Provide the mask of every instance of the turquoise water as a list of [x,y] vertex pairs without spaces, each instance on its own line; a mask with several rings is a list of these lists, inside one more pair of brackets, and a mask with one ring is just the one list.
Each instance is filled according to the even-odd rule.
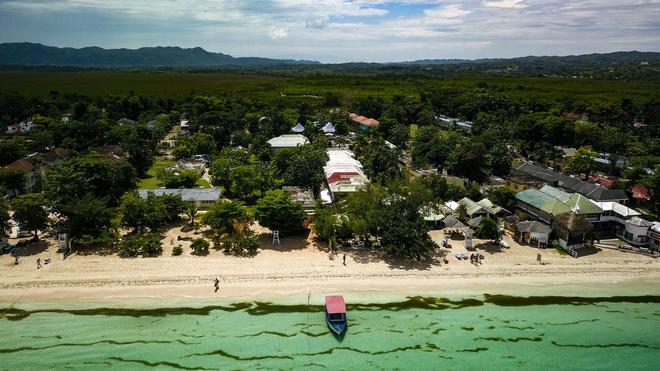
[[82,308],[73,310],[23,304],[0,310],[0,369],[177,369],[194,370],[217,369],[418,369],[609,369],[613,370],[660,369],[660,296],[597,298],[531,297],[487,296],[456,300],[415,297],[405,301],[381,304],[349,304],[349,331],[343,339],[337,339],[328,332],[320,306],[298,305],[278,305],[267,303],[240,303],[222,306],[170,307],[142,309],[118,308]]

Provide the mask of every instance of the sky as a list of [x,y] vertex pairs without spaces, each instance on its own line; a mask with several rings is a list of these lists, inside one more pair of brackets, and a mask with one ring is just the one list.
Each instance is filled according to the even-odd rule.
[[426,0],[90,0],[0,0],[0,42],[35,42],[53,46],[121,48],[137,48],[147,46],[201,47],[209,51],[239,56],[308,59],[329,63],[344,62],[388,62],[441,58],[501,58],[534,55],[563,55],[597,53],[625,50],[660,51],[660,0],[468,0],[464,1]]

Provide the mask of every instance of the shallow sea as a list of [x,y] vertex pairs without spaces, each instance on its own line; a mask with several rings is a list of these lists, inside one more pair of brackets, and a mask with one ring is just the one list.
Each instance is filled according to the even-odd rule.
[[119,306],[62,305],[21,303],[0,309],[0,369],[172,369],[196,370],[215,369],[306,369],[356,370],[373,369],[431,370],[438,369],[563,369],[660,370],[660,296],[600,297],[524,297],[483,295],[460,298],[415,297],[388,303],[349,303],[349,330],[341,339],[330,334],[325,324],[321,305],[252,302],[217,305],[169,303],[165,300],[144,304],[123,303]]

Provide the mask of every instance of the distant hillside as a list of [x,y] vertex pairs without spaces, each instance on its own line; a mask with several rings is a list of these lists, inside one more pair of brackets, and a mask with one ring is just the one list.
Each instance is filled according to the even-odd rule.
[[618,65],[623,64],[638,64],[644,62],[655,63],[660,62],[660,53],[654,52],[623,51],[603,54],[593,54],[562,56],[532,56],[513,58],[481,59],[472,60],[460,59],[429,59],[401,62],[392,64],[411,65],[436,65],[459,64],[481,64],[504,65],[530,65],[534,64],[548,66],[579,67],[587,68],[592,67],[601,67]]
[[315,61],[245,57],[236,58],[226,54],[209,52],[201,48],[186,49],[178,47],[148,47],[136,49],[105,49],[97,47],[77,48],[60,48],[32,43],[1,43],[0,48],[0,65],[47,66],[93,67],[108,68],[145,67],[201,67],[234,66],[256,67],[286,65],[299,65],[320,64]]

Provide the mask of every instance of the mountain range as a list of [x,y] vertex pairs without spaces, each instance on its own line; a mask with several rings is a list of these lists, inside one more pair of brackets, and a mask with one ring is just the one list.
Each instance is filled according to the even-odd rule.
[[319,64],[319,62],[302,60],[284,59],[275,59],[251,57],[233,57],[226,54],[209,52],[199,47],[194,48],[166,47],[147,47],[136,49],[104,49],[99,47],[73,48],[60,48],[34,43],[1,43],[0,48],[0,65],[45,66],[91,67],[100,68],[153,67],[208,67],[231,66],[264,67],[282,65],[294,65]]
[[[306,60],[261,58],[257,57],[235,57],[226,54],[209,52],[199,47],[193,48],[167,47],[147,47],[136,49],[104,49],[99,47],[73,48],[62,48],[33,43],[0,43],[0,65],[37,66],[57,66],[99,68],[199,67],[203,68],[222,67],[262,67],[285,66],[310,66],[321,65],[321,62]],[[435,65],[478,65],[487,68],[506,66],[506,68],[529,68],[604,67],[625,64],[639,64],[645,62],[656,64],[660,63],[660,53],[631,51],[600,54],[591,54],[572,56],[533,56],[504,59],[429,59],[404,62],[373,64],[368,65],[428,66]]]

